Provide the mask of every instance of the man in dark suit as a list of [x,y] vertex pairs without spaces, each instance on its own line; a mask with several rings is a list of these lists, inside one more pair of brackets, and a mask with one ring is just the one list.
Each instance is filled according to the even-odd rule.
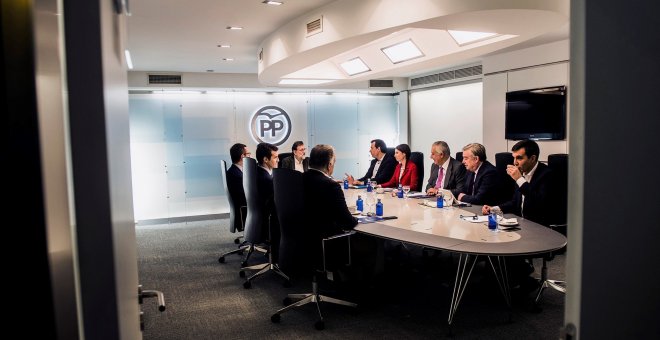
[[227,176],[227,186],[232,199],[236,205],[240,207],[247,206],[243,185],[243,158],[250,156],[250,153],[245,144],[237,143],[230,148],[230,155],[232,162],[232,164],[226,172]]
[[[258,164],[257,168],[256,177],[257,190],[260,200],[260,205],[264,212],[265,219],[262,228],[263,235],[267,235],[270,231],[270,240],[272,245],[279,245],[279,224],[275,210],[273,182],[272,175],[273,168],[277,168],[279,163],[278,148],[272,144],[266,143],[258,143],[256,151],[256,156]],[[277,252],[278,246],[271,248],[275,261],[277,258]]]
[[465,167],[458,161],[451,157],[451,153],[448,144],[443,141],[435,141],[432,146],[430,157],[433,161],[430,174],[431,174],[426,188],[426,193],[430,195],[434,195],[438,193],[439,189],[445,189],[450,190],[455,197],[464,191],[466,172]]
[[553,185],[553,175],[548,166],[538,161],[540,151],[537,143],[532,140],[523,140],[516,143],[512,148],[512,154],[514,158],[514,165],[507,165],[507,174],[515,181],[518,186],[512,199],[498,206],[492,207],[488,205],[483,205],[482,212],[487,215],[493,210],[501,209],[502,213],[512,213],[546,226],[554,222],[552,217],[554,200],[552,195]]
[[468,172],[466,179],[464,191],[460,193],[457,199],[463,202],[482,205],[487,204],[493,205],[498,203],[497,198],[498,176],[496,168],[491,163],[486,160],[486,151],[484,146],[478,143],[472,143],[467,145],[463,149],[463,164]]
[[297,141],[293,143],[292,150],[292,156],[284,158],[280,164],[280,168],[285,168],[299,171],[300,172],[304,172],[308,171],[308,164],[309,158],[305,157],[306,149],[305,144],[301,141]]
[[392,155],[387,154],[387,147],[384,141],[377,139],[371,140],[370,153],[375,158],[371,161],[370,166],[366,174],[362,178],[355,180],[352,175],[348,175],[348,180],[350,184],[357,185],[364,185],[369,178],[379,184],[385,183],[391,179],[394,172],[395,168],[398,163]]

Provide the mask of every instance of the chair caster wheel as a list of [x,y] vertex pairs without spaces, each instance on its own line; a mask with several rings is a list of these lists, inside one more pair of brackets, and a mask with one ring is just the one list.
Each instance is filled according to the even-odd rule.
[[251,287],[251,283],[250,281],[246,281],[245,283],[244,281],[243,287],[246,289],[250,289]]
[[235,244],[239,244],[240,243],[239,238],[235,238],[234,241]]
[[158,309],[161,313],[162,312],[166,310],[166,306],[162,306],[162,305],[158,307]]
[[317,320],[319,321],[315,322],[314,327],[318,330],[323,330],[325,327],[324,321],[322,320]]
[[239,277],[241,278],[245,278],[246,274],[245,271],[241,270],[240,272],[239,270]]
[[292,284],[290,280],[285,280],[283,283],[283,287],[288,288],[292,287]]
[[293,303],[292,299],[289,297],[285,297],[283,300],[283,304],[285,307],[288,306]]
[[280,314],[273,314],[271,317],[271,322],[275,323],[279,323],[281,319],[281,318]]
[[225,257],[223,256],[219,258],[218,261],[220,263],[225,263]]

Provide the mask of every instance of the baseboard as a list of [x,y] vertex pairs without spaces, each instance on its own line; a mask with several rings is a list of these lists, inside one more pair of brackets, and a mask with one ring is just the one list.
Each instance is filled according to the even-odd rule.
[[153,219],[140,220],[135,224],[138,226],[152,225],[161,224],[166,224],[186,222],[201,221],[228,218],[230,213],[224,213],[222,214],[215,214],[203,215],[187,216]]

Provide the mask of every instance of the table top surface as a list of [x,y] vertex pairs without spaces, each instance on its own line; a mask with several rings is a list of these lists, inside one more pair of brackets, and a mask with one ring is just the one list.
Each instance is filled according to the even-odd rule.
[[374,223],[358,224],[355,229],[358,232],[375,236],[453,252],[484,255],[508,256],[537,254],[559,249],[566,245],[566,237],[554,230],[514,215],[505,215],[506,218],[517,217],[518,225],[515,229],[490,231],[486,222],[475,222],[460,217],[481,215],[481,206],[462,208],[453,207],[435,208],[435,199],[402,199],[393,197],[388,193],[381,194],[369,193],[363,190],[344,190],[348,207],[354,206],[358,195],[363,196],[365,210],[368,209],[367,198],[371,195],[380,199],[384,206],[384,216],[397,216],[397,219],[379,221]]

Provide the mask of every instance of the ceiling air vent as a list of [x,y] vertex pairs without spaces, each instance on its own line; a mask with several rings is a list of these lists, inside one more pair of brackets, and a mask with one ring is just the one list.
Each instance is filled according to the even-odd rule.
[[462,78],[467,78],[481,76],[482,74],[482,65],[475,65],[477,66],[472,66],[449,70],[437,73],[410,79],[410,86],[415,87],[419,86],[420,87],[427,85],[435,85],[447,82],[454,82]]
[[162,74],[156,75],[150,75],[152,74],[148,75],[148,84],[153,85],[171,84],[172,85],[181,85],[182,83],[182,76],[180,75],[166,75]]
[[308,37],[322,32],[323,30],[323,20],[322,22],[323,17],[321,16],[314,19],[306,24],[306,36]]
[[369,80],[369,87],[372,88],[392,88],[393,86],[393,80],[381,79],[379,80]]

